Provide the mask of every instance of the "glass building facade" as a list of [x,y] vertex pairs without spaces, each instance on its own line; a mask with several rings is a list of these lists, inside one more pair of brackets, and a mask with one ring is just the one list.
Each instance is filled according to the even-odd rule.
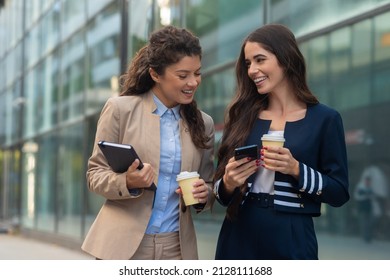
[[[135,53],[147,40],[152,31],[164,25],[171,24],[188,28],[200,38],[203,49],[202,70],[202,83],[196,96],[199,106],[214,118],[217,131],[216,147],[221,134],[224,112],[234,92],[235,84],[234,65],[243,39],[249,32],[266,23],[275,22],[289,26],[296,35],[307,64],[309,85],[321,102],[337,109],[343,117],[348,152],[351,200],[342,208],[334,208],[324,205],[321,217],[315,219],[317,231],[354,237],[358,235],[358,211],[353,195],[358,183],[367,175],[373,177],[379,203],[375,238],[390,243],[390,150],[387,146],[390,132],[385,120],[390,119],[390,0],[384,0],[181,0],[0,0],[0,221],[8,221],[17,225],[26,233],[64,239],[80,244],[104,200],[87,190],[85,177],[87,161],[92,150],[97,120],[104,102],[110,97],[118,94],[118,79]],[[195,218],[221,224],[224,212],[223,208],[216,204],[215,211]]]

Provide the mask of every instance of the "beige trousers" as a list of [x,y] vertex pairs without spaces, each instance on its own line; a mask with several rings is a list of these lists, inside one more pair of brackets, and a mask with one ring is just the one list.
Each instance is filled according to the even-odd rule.
[[177,260],[182,259],[180,247],[179,232],[173,232],[171,233],[167,233],[155,234],[151,235],[149,234],[145,234],[137,250],[131,259],[132,260]]

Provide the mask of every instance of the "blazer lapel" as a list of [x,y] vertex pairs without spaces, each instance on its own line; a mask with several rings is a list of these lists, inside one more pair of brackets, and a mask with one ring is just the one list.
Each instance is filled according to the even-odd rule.
[[143,130],[145,133],[143,134],[142,143],[146,148],[146,157],[145,161],[148,160],[148,162],[154,166],[157,173],[156,176],[156,183],[157,185],[158,172],[159,168],[160,156],[160,120],[159,116],[153,113],[156,108],[156,106],[153,100],[152,91],[144,95],[145,101],[144,109],[142,113],[143,115],[143,119],[141,125],[145,126]]

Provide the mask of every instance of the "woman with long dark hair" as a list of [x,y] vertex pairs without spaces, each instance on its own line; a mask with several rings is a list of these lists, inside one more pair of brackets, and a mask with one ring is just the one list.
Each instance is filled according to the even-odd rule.
[[[320,215],[321,203],[339,207],[349,200],[347,160],[342,120],[338,112],[320,103],[307,86],[305,62],[293,34],[287,27],[277,24],[269,24],[255,30],[244,41],[236,65],[237,90],[234,98],[228,108],[220,147],[218,153],[218,164],[214,181],[214,191],[219,202],[227,208],[226,216],[219,235],[215,259],[318,259],[318,246],[312,217]],[[246,145],[259,145],[259,159],[246,158],[235,160],[234,149]],[[283,147],[262,146],[261,140],[262,134],[273,134],[286,139]]]

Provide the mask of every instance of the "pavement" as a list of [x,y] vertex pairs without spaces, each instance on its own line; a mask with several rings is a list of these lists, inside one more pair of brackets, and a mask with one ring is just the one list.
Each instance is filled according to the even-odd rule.
[[[93,260],[94,258],[81,250],[77,250],[64,247],[57,244],[45,242],[29,238],[14,232],[3,231],[0,235],[0,260]],[[390,260],[390,242],[374,240],[370,243],[366,243],[358,238],[318,233],[319,253],[320,260]],[[214,255],[217,237],[220,229],[220,224],[204,221],[199,221],[194,223],[197,231],[197,235],[199,250],[199,256],[201,260],[210,260],[214,259]]]

